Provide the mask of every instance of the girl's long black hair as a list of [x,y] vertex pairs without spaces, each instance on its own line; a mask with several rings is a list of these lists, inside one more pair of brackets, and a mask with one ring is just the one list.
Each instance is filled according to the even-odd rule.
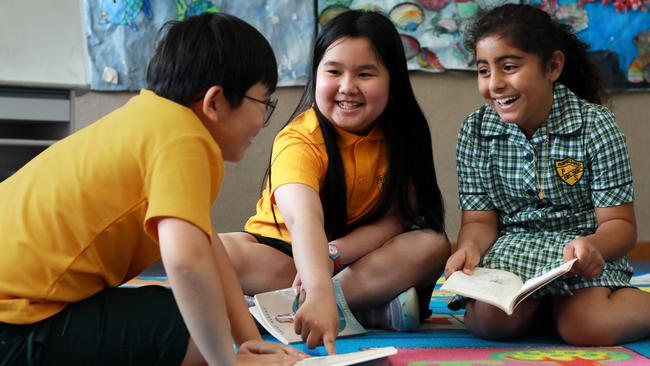
[[600,104],[604,103],[604,89],[596,66],[589,58],[587,51],[589,46],[578,39],[571,30],[570,26],[555,22],[546,12],[531,5],[519,4],[507,4],[492,9],[479,15],[465,30],[465,47],[475,53],[476,43],[487,36],[498,35],[504,38],[513,46],[525,52],[539,56],[543,65],[547,65],[555,51],[560,50],[565,56],[565,64],[558,81],[567,87],[580,97],[592,103]]
[[[329,161],[324,186],[320,192],[325,221],[325,231],[329,241],[345,235],[356,227],[376,221],[390,210],[395,210],[402,224],[407,228],[415,224],[422,228],[429,228],[439,232],[444,232],[444,208],[442,196],[436,179],[430,130],[426,119],[416,100],[411,85],[401,38],[390,20],[379,13],[353,10],[341,14],[326,24],[316,39],[312,57],[311,73],[300,101],[287,124],[309,108],[315,108],[325,143]],[[384,132],[387,145],[388,163],[388,173],[384,180],[382,194],[376,207],[367,215],[351,224],[347,225],[347,200],[345,176],[337,140],[337,133],[331,122],[320,112],[315,102],[315,86],[318,66],[328,48],[337,40],[344,38],[367,38],[373,46],[378,56],[389,72],[390,80],[389,101],[378,121]],[[269,186],[272,177],[270,165],[268,174]]]

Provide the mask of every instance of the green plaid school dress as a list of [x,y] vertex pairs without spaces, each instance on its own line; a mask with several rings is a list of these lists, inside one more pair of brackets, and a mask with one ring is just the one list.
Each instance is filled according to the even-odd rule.
[[[456,153],[459,184],[459,205],[462,210],[496,210],[499,218],[499,237],[482,259],[480,266],[507,270],[518,274],[524,281],[559,265],[563,260],[563,247],[577,236],[589,235],[596,230],[595,207],[610,207],[632,202],[634,196],[631,171],[625,139],[609,109],[582,100],[561,84],[556,83],[552,107],[549,117],[529,140],[515,123],[504,123],[487,103],[467,117],[460,129]],[[589,280],[579,277],[557,280],[536,293],[535,297],[554,295],[571,295],[573,290],[590,287],[627,287],[633,270],[627,256],[606,264],[601,276]],[[542,200],[538,195],[540,191],[544,191]]]

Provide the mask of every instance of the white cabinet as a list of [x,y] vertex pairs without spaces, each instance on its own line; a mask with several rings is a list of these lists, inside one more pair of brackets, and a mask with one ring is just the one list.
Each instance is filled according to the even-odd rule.
[[0,181],[5,179],[46,148],[58,140],[68,135],[71,131],[71,91],[66,89],[29,88],[0,86]]

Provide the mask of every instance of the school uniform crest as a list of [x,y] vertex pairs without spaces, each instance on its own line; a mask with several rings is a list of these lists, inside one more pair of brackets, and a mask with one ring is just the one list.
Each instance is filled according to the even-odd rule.
[[570,186],[574,185],[583,177],[584,167],[583,162],[574,159],[569,157],[567,157],[561,160],[555,160],[555,170],[558,175],[563,182]]

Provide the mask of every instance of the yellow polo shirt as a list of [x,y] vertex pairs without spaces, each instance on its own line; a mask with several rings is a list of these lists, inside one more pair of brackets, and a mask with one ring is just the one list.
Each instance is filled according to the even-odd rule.
[[[291,238],[277,207],[272,200],[273,193],[279,186],[289,183],[301,183],[309,186],[320,194],[324,181],[328,164],[325,142],[314,110],[309,109],[286,126],[274,139],[272,157],[271,192],[266,188],[256,207],[256,214],[247,221],[244,230],[257,234],[283,240],[290,243]],[[337,127],[338,143],[344,168],[348,203],[347,209],[348,223],[352,223],[372,210],[378,202],[384,178],[388,168],[385,138],[381,129],[377,126],[366,136],[357,136]],[[271,209],[273,203],[280,232],[276,228]]]
[[30,324],[47,318],[62,310],[67,304],[87,298],[106,288],[121,285],[161,258],[157,238],[157,218],[174,217],[186,220],[212,236],[210,208],[215,199],[223,177],[223,162],[220,149],[202,123],[190,109],[144,90],[125,105],[85,128],[52,145],[0,185],[0,323]]

